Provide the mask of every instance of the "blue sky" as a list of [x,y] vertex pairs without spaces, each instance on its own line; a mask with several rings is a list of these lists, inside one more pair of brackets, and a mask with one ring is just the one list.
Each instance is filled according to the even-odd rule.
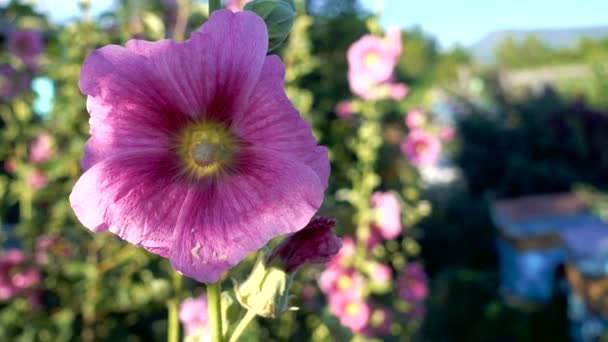
[[[394,26],[407,27],[418,25],[436,36],[444,47],[448,47],[457,42],[466,45],[470,45],[491,31],[501,29],[560,28],[579,27],[599,25],[608,25],[608,0],[418,0],[362,0],[365,5],[372,9],[380,1],[385,5],[381,23],[386,27]],[[54,19],[61,20],[77,14],[77,0],[37,0],[42,8],[49,11]],[[93,13],[97,13],[110,7],[112,0],[91,0]],[[1,4],[8,0],[0,0]]]

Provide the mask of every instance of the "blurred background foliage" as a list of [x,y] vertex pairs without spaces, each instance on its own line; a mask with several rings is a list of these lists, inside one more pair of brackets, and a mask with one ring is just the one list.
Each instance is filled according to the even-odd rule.
[[[403,51],[396,70],[396,80],[407,83],[410,94],[402,101],[380,101],[384,143],[375,166],[382,178],[379,189],[400,189],[409,233],[387,247],[398,260],[420,255],[432,282],[423,325],[410,327],[405,316],[395,317],[398,328],[392,339],[435,341],[567,341],[568,332],[564,298],[557,296],[549,305],[523,309],[504,304],[500,297],[495,242],[497,235],[487,210],[490,199],[569,190],[580,182],[592,187],[600,204],[608,187],[608,143],[608,40],[582,40],[575,49],[552,49],[533,36],[521,41],[505,40],[496,52],[497,65],[475,65],[464,47],[440,49],[435,39],[418,26],[402,31]],[[77,223],[67,200],[73,184],[81,172],[79,162],[89,129],[85,101],[77,87],[80,65],[90,51],[105,44],[123,44],[132,37],[154,40],[170,36],[181,40],[205,21],[207,14],[204,2],[120,0],[114,10],[92,18],[88,13],[88,1],[81,1],[81,15],[64,23],[52,22],[25,3],[13,0],[0,9],[0,66],[14,70],[2,76],[19,88],[15,95],[3,93],[0,102],[0,158],[5,164],[0,176],[0,214],[3,249],[18,248],[24,252],[27,264],[36,264],[42,280],[19,295],[0,303],[0,341],[139,340],[164,340],[167,325],[166,302],[175,296],[169,263],[106,234],[93,235]],[[333,194],[350,187],[349,170],[356,166],[356,157],[346,144],[356,121],[338,118],[335,109],[338,102],[350,98],[345,53],[349,46],[363,35],[379,28],[375,14],[366,12],[356,0],[298,0],[299,14],[289,40],[279,51],[287,66],[286,89],[294,104],[311,123],[319,142],[330,147],[333,173],[322,214],[338,218],[340,235],[354,233],[353,210]],[[458,169],[461,176],[449,184],[424,183],[416,169],[398,158],[400,137],[407,133],[403,120],[409,110],[419,107],[441,118],[438,101],[449,107],[449,120],[457,129],[457,139],[445,148],[443,162]],[[308,304],[295,303],[304,308],[274,321],[260,320],[249,332],[249,340],[348,340],[353,335],[323,308],[324,300],[317,290]],[[506,73],[565,65],[584,66],[589,74],[585,80],[559,80],[548,86],[504,85]],[[45,48],[35,67],[25,64],[6,49],[11,31],[25,29],[41,31]],[[31,158],[32,143],[41,135],[50,135],[49,159],[34,162]],[[302,271],[293,291],[299,293],[318,276],[319,269]],[[186,279],[180,298],[198,294],[203,287]],[[55,92],[51,99],[34,86],[44,83]],[[386,259],[396,274],[404,262]],[[393,294],[378,296],[390,306]],[[40,251],[47,257],[46,262],[37,261]]]

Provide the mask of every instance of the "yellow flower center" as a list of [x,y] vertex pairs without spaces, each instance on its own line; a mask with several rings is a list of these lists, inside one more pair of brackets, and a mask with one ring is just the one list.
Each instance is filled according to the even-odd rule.
[[378,64],[380,60],[379,56],[377,53],[373,52],[370,52],[366,54],[365,59],[365,64],[368,66],[374,66]]
[[346,275],[342,275],[338,278],[337,285],[338,289],[343,290],[350,288],[352,284],[352,278]]
[[355,315],[359,313],[360,307],[359,303],[355,302],[350,302],[346,305],[345,310],[346,314],[350,316]]
[[218,172],[231,161],[236,151],[237,145],[236,141],[234,137],[225,125],[217,122],[203,121],[205,122],[193,123],[185,127],[177,138],[177,152],[187,171],[196,176],[201,177],[209,176]]

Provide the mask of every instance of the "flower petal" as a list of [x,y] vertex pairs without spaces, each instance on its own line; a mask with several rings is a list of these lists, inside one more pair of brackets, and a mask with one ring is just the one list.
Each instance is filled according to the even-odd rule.
[[282,153],[288,154],[307,165],[316,172],[321,183],[326,187],[329,178],[330,168],[326,147],[317,146],[309,123],[300,116],[287,97],[284,90],[283,81],[285,73],[284,65],[277,56],[268,56],[265,61],[261,76],[251,97],[251,101],[244,115],[238,117],[234,128],[243,139],[255,145]]
[[266,26],[261,18],[250,12],[233,13],[228,10],[214,11],[207,23],[184,43],[179,43],[166,39],[159,42],[148,42],[140,40],[132,40],[127,43],[127,49],[149,60],[165,86],[169,96],[175,99],[176,105],[182,112],[195,117],[211,117],[228,122],[234,114],[242,110],[259,77],[267,50],[268,38]]
[[246,151],[235,167],[239,172],[223,177],[220,181],[204,184],[188,193],[180,214],[180,220],[176,228],[170,258],[173,267],[188,276],[203,282],[213,282],[218,280],[222,272],[235,265],[249,253],[258,250],[271,239],[279,235],[299,230],[306,225],[322,203],[324,187],[312,169],[291,157],[270,150],[251,148]]

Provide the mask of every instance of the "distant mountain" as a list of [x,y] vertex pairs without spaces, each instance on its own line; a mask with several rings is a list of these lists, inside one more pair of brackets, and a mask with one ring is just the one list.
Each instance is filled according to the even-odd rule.
[[489,33],[477,42],[471,46],[469,50],[475,62],[483,64],[493,64],[495,61],[495,51],[504,39],[511,37],[516,41],[522,41],[529,36],[535,36],[539,38],[552,48],[559,49],[574,47],[581,38],[596,39],[608,38],[608,26],[600,26],[596,27],[559,29],[543,29],[521,30],[502,30]]

